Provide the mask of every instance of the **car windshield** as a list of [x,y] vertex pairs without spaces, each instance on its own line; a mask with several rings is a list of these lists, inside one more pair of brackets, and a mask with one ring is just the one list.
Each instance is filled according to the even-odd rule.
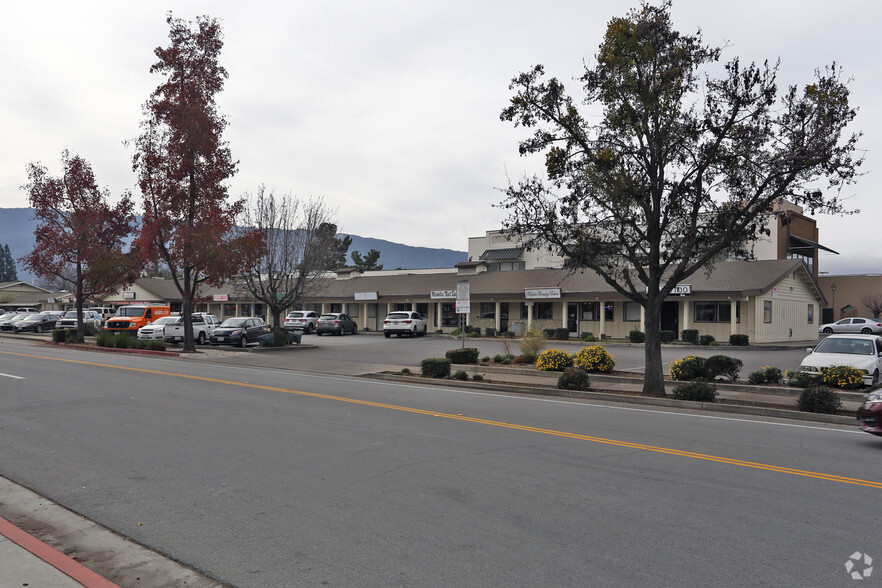
[[824,339],[817,347],[814,352],[819,353],[847,354],[856,355],[873,355],[875,352],[875,342],[870,339],[848,338],[831,338]]
[[151,324],[156,325],[161,325],[174,324],[180,321],[180,317],[174,316],[175,317],[169,316],[164,316],[166,317],[161,317],[152,322]]
[[227,328],[236,327],[240,327],[244,326],[245,322],[248,319],[242,318],[230,318],[225,320],[221,323],[220,327],[229,327]]
[[17,315],[14,313],[5,313],[7,314],[0,315],[0,321],[7,320],[12,318]]
[[116,316],[121,317],[132,317],[136,316],[138,317],[143,316],[144,312],[144,307],[122,307],[117,311]]

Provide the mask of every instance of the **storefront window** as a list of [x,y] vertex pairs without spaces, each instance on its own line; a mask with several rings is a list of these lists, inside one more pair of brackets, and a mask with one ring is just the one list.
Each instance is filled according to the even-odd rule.
[[455,303],[441,303],[441,327],[457,327],[459,322],[458,320],[458,316],[455,311],[456,311]]
[[608,303],[604,303],[604,321],[614,321],[614,305],[613,301]]
[[772,300],[766,300],[763,304],[763,323],[772,323]]
[[223,303],[223,316],[234,317],[232,316],[237,316],[236,308],[236,304],[232,303]]
[[549,320],[553,318],[552,307],[553,309],[553,303],[549,302],[535,302],[534,305],[534,318],[542,320]]
[[808,304],[807,307],[807,320],[808,324],[813,324],[814,306],[813,304]]
[[599,311],[600,307],[600,302],[586,302],[581,304],[581,321],[600,321]]
[[495,319],[496,315],[495,310],[495,306],[496,306],[494,302],[481,302],[480,305],[480,315],[479,315],[481,319]]
[[[694,303],[694,318],[695,322],[710,322],[731,323],[731,301],[701,301]],[[736,322],[740,324],[740,301],[736,301]]]
[[346,303],[346,313],[352,318],[357,318],[359,315],[359,303]]
[[637,302],[629,301],[624,302],[623,317],[623,321],[634,322],[640,321],[640,317],[641,315],[640,310],[640,306]]

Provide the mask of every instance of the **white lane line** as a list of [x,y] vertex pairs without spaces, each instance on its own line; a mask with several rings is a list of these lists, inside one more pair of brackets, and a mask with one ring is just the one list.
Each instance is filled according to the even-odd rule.
[[1,373],[0,372],[0,376],[14,379],[18,379],[22,380],[26,378],[18,376],[17,376],[9,374]]

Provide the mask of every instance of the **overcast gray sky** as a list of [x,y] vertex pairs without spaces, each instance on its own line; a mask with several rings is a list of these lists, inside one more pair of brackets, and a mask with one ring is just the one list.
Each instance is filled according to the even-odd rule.
[[[66,148],[90,161],[99,183],[116,195],[128,189],[139,198],[131,163],[132,149],[122,142],[138,136],[142,105],[161,78],[149,73],[155,47],[168,45],[167,10],[188,21],[203,13],[222,20],[225,44],[220,61],[230,74],[218,103],[231,124],[225,134],[240,170],[230,184],[232,196],[255,191],[259,184],[302,197],[321,196],[336,210],[339,231],[421,246],[466,250],[468,238],[499,227],[504,214],[495,207],[507,182],[540,170],[541,160],[520,158],[516,149],[525,132],[498,119],[510,96],[509,81],[518,73],[540,62],[576,96],[583,60],[591,64],[610,18],[623,15],[638,2],[586,0],[527,0],[419,2],[415,0],[247,2],[38,0],[3,4],[0,35],[3,74],[0,78],[0,207],[26,207],[26,163],[41,162],[60,174],[60,153]],[[846,218],[818,216],[821,243],[841,253],[821,256],[820,269],[831,273],[882,272],[882,252],[874,237],[882,218],[879,169],[882,78],[879,74],[881,4],[877,1],[743,0],[737,3],[675,0],[672,12],[675,26],[684,34],[702,30],[706,44],[729,45],[723,60],[739,56],[743,62],[781,59],[780,85],[809,83],[815,69],[836,60],[852,78],[852,101],[860,110],[855,128],[864,130],[865,175],[843,195],[863,214]]]

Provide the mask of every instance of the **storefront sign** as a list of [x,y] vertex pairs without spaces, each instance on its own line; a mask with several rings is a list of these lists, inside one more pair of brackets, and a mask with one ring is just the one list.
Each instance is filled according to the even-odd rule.
[[216,302],[227,301],[228,301],[228,295],[226,294],[216,294],[212,296],[212,300]]
[[123,299],[128,300],[133,300],[135,297],[135,293],[133,292],[123,292]]
[[430,299],[456,299],[457,290],[430,290]]
[[671,295],[687,296],[691,295],[691,284],[679,284],[671,290]]
[[363,301],[374,300],[378,300],[378,292],[375,291],[371,292],[355,292],[354,294],[355,300]]
[[535,289],[525,289],[525,299],[557,299],[561,298],[561,288],[537,288]]

